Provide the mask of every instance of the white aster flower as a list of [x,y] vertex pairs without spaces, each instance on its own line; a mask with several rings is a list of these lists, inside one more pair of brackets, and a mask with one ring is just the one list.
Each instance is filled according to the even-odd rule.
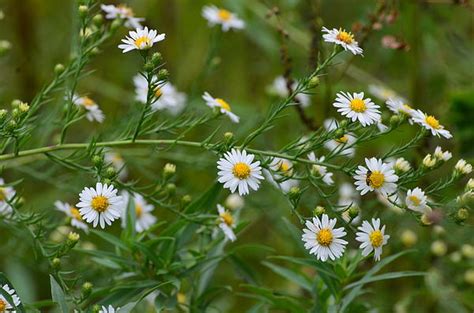
[[411,124],[413,123],[412,118],[415,111],[412,107],[405,102],[404,99],[398,98],[391,98],[386,101],[387,108],[388,107],[393,113],[398,114],[403,114],[409,117],[410,117],[409,122]]
[[93,223],[93,227],[96,227],[99,223],[101,228],[105,228],[105,224],[110,225],[116,219],[120,218],[122,209],[122,197],[117,195],[117,189],[115,189],[113,185],[109,185],[98,182],[95,188],[91,187],[85,187],[79,195],[80,197],[80,202],[75,206],[79,208],[81,216],[88,223]]
[[430,154],[427,154],[424,158],[422,162],[423,166],[427,167],[425,168],[430,168],[435,166],[437,162],[437,159]]
[[134,50],[145,50],[149,49],[156,43],[165,39],[165,34],[158,34],[157,30],[149,29],[146,27],[143,29],[138,28],[134,31],[130,31],[128,36],[124,39],[121,39],[123,43],[118,46],[118,48],[123,50],[123,54],[124,53]]
[[133,193],[131,200],[129,192],[122,192],[123,205],[121,215],[122,225],[121,223],[122,228],[126,228],[127,224],[128,214],[128,205],[130,200],[133,201],[133,205],[135,209],[135,230],[140,233],[148,229],[157,222],[157,218],[150,213],[154,210],[154,205],[148,204],[142,195],[138,193]]
[[299,181],[295,179],[291,179],[293,172],[293,163],[286,159],[276,157],[270,162],[269,167],[272,172],[264,169],[264,173],[268,181],[272,184],[281,189],[284,193],[288,193],[292,187],[295,187],[299,185]]
[[329,219],[328,215],[324,214],[323,213],[321,221],[318,217],[313,217],[312,221],[306,221],[306,227],[303,231],[302,239],[304,242],[304,247],[308,250],[310,254],[314,254],[320,260],[324,262],[329,258],[332,260],[339,258],[343,255],[345,248],[348,242],[342,239],[340,239],[346,235],[346,233],[343,227],[337,228],[335,230],[336,219]]
[[111,305],[107,306],[109,307],[104,306],[103,305],[99,312],[100,313],[118,313],[120,310],[120,308],[115,308]]
[[370,191],[377,191],[386,196],[395,192],[397,188],[396,182],[398,181],[398,177],[390,164],[385,163],[380,159],[373,158],[369,159],[365,158],[366,167],[359,165],[354,177],[356,188],[363,195]]
[[364,99],[364,92],[351,94],[347,92],[339,92],[335,101],[333,104],[334,107],[338,108],[338,112],[350,119],[354,122],[354,121],[358,120],[364,127],[369,125],[374,124],[380,121],[381,117],[380,111],[378,110],[379,106],[374,103],[370,98]]
[[245,25],[244,21],[238,18],[237,15],[225,9],[219,8],[213,5],[209,6],[204,6],[202,10],[202,15],[208,22],[210,26],[212,26],[220,24],[224,33],[230,29],[244,29]]
[[56,201],[54,204],[57,210],[58,210],[64,213],[70,218],[71,218],[71,225],[86,232],[88,232],[88,226],[84,223],[81,215],[78,209],[68,203],[59,201]]
[[427,206],[426,201],[427,203],[427,198],[424,192],[418,187],[415,188],[407,191],[407,195],[405,201],[406,204],[409,209],[417,212],[424,213],[426,212]]
[[452,153],[448,151],[443,151],[441,147],[439,146],[438,145],[435,149],[434,153],[433,155],[439,160],[445,161],[445,162],[452,158]]
[[[156,83],[155,94],[156,99],[151,105],[152,111],[162,110],[166,110],[175,115],[179,114],[184,108],[186,103],[186,94],[178,91],[170,82],[164,81],[157,81],[158,79],[155,75],[152,79],[152,83]],[[147,99],[148,91],[148,82],[142,75],[138,74],[133,79],[135,87],[136,100],[142,103],[146,103]]]
[[354,35],[351,33],[341,29],[338,30],[334,28],[330,30],[323,26],[322,32],[327,33],[323,35],[324,41],[342,46],[344,50],[349,51],[355,55],[362,55],[363,49],[359,47],[358,42],[354,40]]
[[13,302],[13,305],[7,301],[4,296],[0,293],[0,312],[11,312],[15,313],[16,311],[11,309],[15,308],[12,306],[14,305],[15,307],[20,306],[21,302],[19,298],[16,294],[16,291],[12,288],[11,288],[6,284],[5,283],[2,287],[3,291],[9,294]]
[[228,102],[220,98],[214,98],[207,92],[205,92],[202,97],[206,102],[206,105],[212,108],[218,108],[221,113],[226,115],[230,118],[232,122],[237,123],[239,122],[239,117],[232,112],[231,107]]
[[420,110],[417,110],[413,112],[413,121],[418,124],[431,131],[431,132],[433,136],[442,136],[447,139],[453,138],[450,132],[444,128],[434,116],[425,114],[425,113]]
[[218,181],[224,184],[224,188],[228,188],[231,192],[235,192],[238,188],[238,193],[241,195],[245,195],[249,193],[249,189],[258,190],[260,182],[263,178],[259,160],[254,162],[255,155],[251,154],[247,154],[246,150],[242,151],[233,148],[232,151],[225,153],[223,158],[220,158],[218,162],[217,161],[219,171],[218,174]]
[[231,213],[225,209],[222,205],[218,204],[217,206],[219,217],[219,227],[223,232],[226,238],[232,241],[236,241],[236,236],[233,230],[236,226],[235,221]]
[[4,186],[5,184],[4,180],[0,177],[0,216],[10,215],[13,211],[13,207],[7,202],[12,201],[15,195],[15,191],[12,187],[8,186]]
[[[332,178],[333,174],[334,173],[328,172],[328,171],[326,166],[315,164],[313,164],[312,167],[312,171],[311,171],[313,175],[321,177],[324,183],[328,185],[332,185],[334,182]],[[326,157],[322,156],[319,158],[317,158],[314,152],[310,152],[307,156],[309,160],[313,162],[317,162],[321,163],[324,162],[325,158]]]
[[111,5],[101,5],[101,9],[106,13],[105,18],[108,19],[115,19],[119,18],[125,20],[125,26],[129,28],[136,29],[141,29],[142,27],[141,22],[145,20],[144,18],[139,18],[135,17],[133,10],[128,5],[121,4],[117,6]]
[[382,246],[386,245],[388,240],[390,237],[389,235],[385,235],[385,224],[380,229],[380,219],[376,219],[372,219],[372,225],[367,221],[363,221],[362,226],[357,228],[361,231],[356,233],[356,240],[361,242],[360,249],[362,249],[362,255],[365,256],[369,255],[374,250],[374,259],[379,262],[382,251]]
[[125,161],[122,156],[118,153],[114,151],[109,150],[104,153],[104,159],[106,162],[111,164],[119,174],[118,175],[119,179],[124,179],[126,178],[128,174],[128,170],[126,166]]
[[[274,80],[272,84],[269,88],[269,92],[278,96],[279,97],[283,98],[287,98],[289,95],[287,87],[285,78],[283,76],[279,76],[274,79]],[[308,94],[304,93],[300,93],[294,97],[300,103],[302,107],[308,107],[311,103],[310,97]],[[293,91],[297,88],[297,84],[295,81],[292,85],[292,89]]]
[[[333,151],[337,151],[338,155],[349,156],[353,156],[355,152],[355,148],[353,146],[357,138],[351,133],[347,133],[339,138],[329,140],[324,143],[325,148],[332,152]],[[333,119],[326,119],[323,124],[327,131],[331,131],[335,130],[339,127],[337,120]]]
[[86,118],[90,121],[96,121],[100,123],[104,121],[105,117],[103,113],[96,102],[90,98],[86,96],[78,97],[80,96],[74,95],[73,98],[73,103],[77,106],[84,108],[86,111]]
[[472,171],[472,165],[468,163],[463,159],[460,159],[455,165],[455,170],[460,173],[466,175],[471,173]]

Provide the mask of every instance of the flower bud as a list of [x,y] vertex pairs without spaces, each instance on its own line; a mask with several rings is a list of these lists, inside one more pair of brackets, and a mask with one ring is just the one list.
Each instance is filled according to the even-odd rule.
[[158,73],[158,80],[166,80],[168,78],[169,74],[168,70],[164,69],[160,69]]
[[338,139],[344,136],[345,134],[344,130],[343,128],[339,128],[335,131],[334,136],[334,138]]
[[67,237],[66,245],[72,248],[73,247],[76,245],[80,238],[80,235],[74,232],[70,232]]
[[101,310],[100,306],[96,304],[92,307],[92,313],[99,313]]
[[292,186],[294,187],[291,187],[288,193],[289,198],[293,200],[297,199],[300,196],[301,192],[300,188],[296,186]]
[[326,211],[324,207],[322,206],[316,206],[316,207],[313,211],[313,215],[318,217],[325,213]]
[[59,75],[63,73],[65,69],[65,66],[62,64],[59,63],[55,65],[54,69],[54,73],[57,75]]
[[92,158],[92,162],[94,165],[94,166],[98,167],[102,165],[104,160],[102,156],[100,155],[94,155]]
[[83,298],[87,298],[91,293],[93,288],[93,284],[89,282],[85,282],[82,286],[81,288],[82,296]]
[[404,173],[408,172],[411,168],[411,167],[410,163],[403,158],[398,158],[395,162],[393,167],[396,172],[399,173]]
[[166,163],[163,169],[163,174],[165,178],[169,178],[173,176],[176,172],[176,164]]
[[339,122],[339,127],[341,128],[345,128],[348,124],[348,120],[345,119]]
[[117,173],[116,169],[112,166],[110,166],[106,168],[105,172],[105,176],[108,178],[113,178]]
[[233,137],[234,139],[234,134],[231,132],[227,132],[225,133],[224,134],[224,138],[227,143],[232,141]]
[[318,76],[314,76],[309,80],[308,84],[308,88],[313,88],[317,87],[320,83],[319,77]]
[[110,185],[112,184],[112,180],[108,178],[104,178],[103,180],[102,178],[102,183],[105,184]]
[[234,193],[234,194],[229,195],[226,199],[224,204],[225,204],[226,207],[231,210],[235,210],[239,209],[243,207],[245,203],[244,204],[244,199],[239,195]]
[[171,195],[175,193],[176,189],[176,185],[172,183],[168,183],[166,186],[166,192]]
[[18,125],[16,121],[15,120],[12,120],[8,121],[8,122],[6,126],[6,130],[11,132],[15,130],[16,129]]
[[447,251],[447,247],[445,243],[444,242],[440,240],[437,240],[433,242],[431,246],[431,252],[436,256],[440,257],[445,255]]
[[22,101],[18,107],[18,109],[23,115],[23,113],[27,113],[29,111],[30,107],[27,103],[23,102]]
[[17,119],[17,118],[21,116],[21,113],[19,109],[18,108],[14,108],[12,111],[12,114],[13,118]]
[[472,165],[468,163],[463,159],[461,159],[456,163],[455,168],[455,174],[462,175],[466,175],[471,173],[472,171]]
[[453,263],[457,263],[461,261],[462,257],[461,253],[458,251],[454,251],[456,252],[451,253],[449,257],[450,259]]
[[356,206],[355,205],[351,206],[348,210],[348,213],[350,218],[353,219],[359,215],[360,209]]
[[53,269],[58,270],[60,268],[61,264],[61,260],[58,258],[53,258],[51,262],[51,265]]
[[191,204],[192,198],[191,196],[187,194],[188,195],[184,195],[181,199],[181,202],[183,206],[185,206],[189,204],[190,202]]
[[465,222],[468,219],[469,215],[469,211],[465,208],[460,208],[456,213],[456,214],[455,218],[456,222],[461,223]]
[[8,112],[8,111],[4,109],[0,109],[0,122],[2,122],[6,119]]
[[156,52],[152,54],[151,58],[151,62],[155,67],[159,66],[162,62],[163,59],[161,53],[157,52]]
[[144,70],[148,73],[152,73],[154,71],[155,67],[155,66],[151,61],[147,61],[149,62],[146,62],[144,66]]
[[100,26],[103,24],[104,19],[102,14],[98,14],[94,16],[92,20],[93,24],[99,27]]
[[113,20],[113,21],[110,26],[111,31],[116,31],[121,25],[122,27],[123,21],[120,19],[117,19]]
[[435,166],[436,164],[436,158],[434,158],[430,155],[432,154],[427,154],[423,160],[422,165],[427,168],[431,168]]
[[392,127],[398,125],[400,122],[400,116],[398,115],[392,115],[389,122]]
[[474,179],[472,178],[470,178],[467,183],[466,185],[466,189],[472,191],[470,190],[474,190]]
[[461,252],[463,256],[469,259],[474,259],[474,246],[473,246],[469,244],[463,244],[461,247]]
[[468,269],[464,274],[464,279],[468,284],[473,285],[474,285],[474,269]]
[[2,56],[9,52],[10,51],[12,46],[10,42],[6,40],[0,40],[0,56]]
[[12,108],[18,108],[22,102],[22,101],[18,99],[14,99],[11,103]]
[[417,237],[416,233],[412,231],[407,229],[408,230],[404,230],[401,235],[401,240],[403,244],[404,245],[408,248],[413,246],[415,245],[417,241]]
[[84,5],[80,5],[78,8],[79,16],[82,18],[86,17],[89,10],[88,6]]

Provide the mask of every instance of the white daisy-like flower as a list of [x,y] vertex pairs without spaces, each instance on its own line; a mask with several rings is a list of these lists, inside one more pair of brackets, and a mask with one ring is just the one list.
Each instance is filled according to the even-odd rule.
[[77,95],[73,95],[73,103],[77,106],[84,108],[86,111],[86,117],[90,122],[96,121],[100,123],[104,121],[105,117],[102,111],[96,102],[87,96],[83,96],[81,97]]
[[128,173],[128,169],[127,169],[125,161],[121,155],[115,151],[109,150],[104,153],[104,159],[106,162],[111,164],[115,169],[115,170],[119,172],[118,176],[120,179],[124,179],[127,177]]
[[71,225],[86,232],[88,232],[88,226],[84,223],[81,215],[78,209],[68,203],[59,201],[56,201],[54,204],[57,210],[58,210],[64,213],[70,218],[71,218]]
[[0,216],[8,215],[12,213],[13,209],[9,202],[7,201],[11,201],[14,197],[15,195],[15,191],[12,187],[8,186],[3,186],[5,185],[5,181],[1,178],[0,179]]
[[409,117],[410,117],[409,122],[411,125],[413,122],[411,118],[412,117],[415,110],[402,99],[400,98],[391,98],[386,101],[387,108],[388,107],[393,113],[398,114],[403,114]]
[[[172,114],[175,115],[179,114],[184,108],[186,103],[186,94],[178,91],[170,82],[164,81],[157,81],[158,79],[155,75],[152,79],[152,83],[156,83],[155,94],[156,99],[151,105],[152,111],[162,110],[166,110]],[[136,100],[142,103],[146,103],[147,99],[148,91],[148,82],[142,75],[138,74],[133,79],[135,87]]]
[[206,102],[206,105],[212,108],[218,108],[221,113],[226,115],[230,118],[232,122],[237,123],[239,122],[239,117],[232,112],[231,107],[228,102],[220,98],[215,98],[211,96],[208,92],[205,92],[202,97]]
[[380,159],[373,158],[365,159],[366,167],[362,166],[359,166],[354,177],[356,188],[363,195],[370,191],[377,191],[386,196],[394,193],[397,189],[396,181],[398,181],[398,177],[390,164],[384,162]]
[[362,225],[357,228],[361,231],[356,233],[356,240],[361,242],[360,249],[362,249],[362,256],[368,256],[374,250],[374,259],[379,262],[382,251],[382,247],[387,244],[387,242],[390,237],[389,235],[385,235],[385,224],[380,229],[380,219],[376,219],[372,219],[372,225],[367,221],[363,221]]
[[[21,302],[19,298],[16,294],[16,291],[12,288],[11,288],[6,284],[5,283],[2,287],[3,291],[9,294],[12,300],[15,307],[20,306]],[[0,293],[0,312],[11,312],[15,313],[16,311],[11,309],[13,309],[13,305],[6,300],[4,296]]]
[[413,121],[418,124],[431,131],[432,135],[435,136],[442,136],[447,139],[448,139],[452,138],[452,134],[447,130],[439,122],[434,116],[425,114],[425,113],[420,110],[417,110],[413,112]]
[[[283,76],[279,76],[274,79],[274,80],[272,84],[268,89],[270,93],[279,96],[277,97],[285,98],[289,96],[288,90],[286,85],[286,81],[284,77]],[[305,93],[300,93],[294,97],[300,103],[302,107],[307,107],[311,104],[311,100],[309,95]],[[297,87],[297,83],[295,81],[292,85],[292,89],[293,91]]]
[[225,188],[229,189],[231,192],[235,192],[238,188],[238,193],[241,195],[245,195],[249,193],[249,189],[258,190],[260,182],[263,178],[259,160],[254,162],[255,155],[249,154],[245,151],[241,151],[233,148],[232,151],[225,153],[223,158],[219,159],[217,168],[219,169],[218,176],[219,176],[218,181],[223,184]]
[[455,171],[465,175],[470,174],[472,171],[472,165],[468,163],[463,159],[460,159],[455,165]]
[[226,210],[225,209],[222,205],[218,204],[217,206],[219,217],[219,227],[223,232],[226,238],[227,238],[231,241],[235,241],[236,240],[236,236],[233,230],[236,226],[234,218],[230,212]]
[[322,30],[325,34],[323,36],[324,41],[342,46],[344,50],[349,51],[355,55],[362,55],[363,49],[359,47],[358,42],[354,38],[353,34],[344,30],[334,28],[330,30],[323,26]]
[[[142,195],[138,193],[133,193],[131,200],[134,202],[135,212],[135,228],[138,233],[142,232],[148,229],[157,222],[157,218],[150,213],[154,210],[154,205],[148,204]],[[121,217],[122,221],[121,228],[126,228],[128,216],[127,212],[128,206],[130,199],[130,193],[126,192],[121,193],[123,200],[122,216]]]
[[406,204],[409,209],[422,213],[425,213],[427,206],[426,201],[427,203],[427,198],[424,192],[418,187],[415,188],[407,191],[407,195],[405,201]]
[[[312,174],[321,177],[321,178],[325,184],[330,185],[334,184],[333,178],[332,180],[333,173],[329,172],[328,171],[326,166],[319,165],[317,164],[313,164],[312,167]],[[326,157],[322,156],[319,158],[317,158],[314,152],[310,152],[307,156],[310,161],[315,162],[320,162],[320,163],[324,162],[325,158]]]
[[380,111],[378,110],[379,106],[374,103],[370,98],[364,99],[364,92],[351,94],[347,92],[339,92],[335,101],[333,104],[334,107],[338,108],[338,112],[350,119],[354,122],[354,121],[358,120],[364,127],[378,122],[380,121],[381,117]]
[[225,9],[219,8],[213,5],[209,6],[204,6],[202,10],[202,15],[208,22],[211,27],[220,24],[224,33],[230,29],[244,29],[245,25],[244,21],[238,18],[236,14]]
[[98,182],[95,188],[91,187],[85,187],[79,195],[80,197],[80,202],[75,206],[79,208],[79,210],[82,217],[87,223],[92,223],[95,228],[99,223],[101,228],[105,228],[105,224],[110,225],[116,219],[120,218],[123,204],[122,197],[117,195],[117,189],[115,189],[113,185],[109,185]]
[[108,19],[115,19],[119,18],[125,20],[125,26],[129,28],[136,29],[142,28],[141,22],[145,20],[144,18],[139,18],[135,17],[133,10],[128,5],[121,4],[117,6],[113,5],[101,5],[101,9],[106,13],[105,18]]
[[121,39],[123,43],[118,46],[118,48],[123,50],[123,54],[124,53],[134,50],[145,50],[149,49],[156,43],[165,39],[165,34],[158,34],[157,30],[149,29],[146,27],[143,29],[138,28],[134,31],[130,31],[128,36],[124,39]]
[[305,222],[306,227],[303,231],[302,239],[304,242],[304,247],[308,250],[310,254],[314,254],[320,260],[324,262],[329,258],[332,260],[339,258],[343,255],[345,248],[348,242],[342,239],[340,239],[346,235],[346,233],[343,227],[338,228],[334,228],[336,223],[336,219],[329,219],[328,215],[323,214],[321,220],[317,217],[313,217],[312,221],[309,220]]
[[119,313],[120,309],[120,307],[116,308],[115,308],[111,305],[107,306],[109,307],[104,306],[103,305],[99,311],[99,313]]
[[268,171],[269,170],[264,170],[264,174],[268,181],[275,186],[280,189],[285,193],[288,193],[292,187],[295,187],[299,185],[299,180],[289,178],[293,175],[293,163],[286,159],[276,157],[270,162],[269,167],[272,172]]
[[[348,133],[338,138],[329,140],[324,143],[325,148],[331,151],[338,151],[338,155],[347,156],[353,156],[355,152],[355,148],[352,145],[356,142],[356,137],[352,133]],[[333,119],[326,119],[323,124],[327,131],[333,131],[339,128],[337,120]]]
[[445,161],[445,162],[451,159],[452,157],[452,153],[448,151],[443,151],[441,147],[439,146],[438,145],[435,149],[434,154],[433,152],[434,157],[435,157],[439,160]]

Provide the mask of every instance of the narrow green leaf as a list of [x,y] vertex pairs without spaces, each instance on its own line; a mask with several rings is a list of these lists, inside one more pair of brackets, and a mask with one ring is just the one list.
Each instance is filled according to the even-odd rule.
[[274,264],[269,262],[263,261],[262,264],[268,267],[274,272],[279,275],[293,282],[311,292],[312,290],[312,286],[311,282],[304,274],[296,272],[284,267],[280,266]]
[[50,275],[50,279],[51,289],[52,300],[58,304],[62,313],[69,313],[69,311],[64,292],[60,286],[52,275]]

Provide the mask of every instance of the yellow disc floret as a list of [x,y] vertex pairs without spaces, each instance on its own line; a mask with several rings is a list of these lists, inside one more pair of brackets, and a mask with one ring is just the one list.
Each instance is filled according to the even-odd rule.
[[143,212],[143,208],[140,204],[136,204],[135,207],[135,213],[137,218],[140,218],[142,216]]
[[0,299],[0,312],[6,312],[7,305],[6,301],[5,301],[2,299]]
[[361,113],[366,111],[367,109],[365,102],[361,99],[354,99],[350,101],[350,108],[354,111],[358,113]]
[[376,248],[381,246],[383,242],[383,235],[381,231],[379,230],[375,230],[369,234],[369,239],[371,243],[372,246]]
[[224,100],[220,98],[217,98],[214,100],[218,103],[220,107],[226,111],[231,111],[231,108],[229,104]]
[[367,175],[367,182],[371,187],[375,188],[379,188],[384,184],[385,180],[384,174],[379,171],[375,171],[370,173]]
[[440,127],[439,121],[433,116],[430,115],[425,118],[426,123],[431,127],[434,129],[439,129]]
[[5,201],[6,199],[6,195],[5,188],[1,188],[0,186],[0,201]]
[[251,172],[251,169],[249,165],[245,163],[241,162],[239,162],[235,164],[232,170],[233,175],[238,178],[241,179],[245,179],[249,177]]
[[109,199],[104,196],[100,195],[92,198],[91,205],[92,208],[96,211],[100,213],[106,211],[110,204],[108,200]]
[[233,224],[233,219],[232,215],[228,212],[227,211],[220,214],[220,217],[225,224],[229,226],[232,226]]
[[151,42],[150,38],[146,36],[141,36],[143,37],[140,37],[134,41],[134,44],[139,48],[147,47],[151,46]]
[[350,44],[354,42],[354,35],[349,32],[344,31],[340,29],[336,37],[337,39],[338,40],[343,42],[347,44]]
[[333,239],[333,235],[331,230],[327,228],[322,228],[317,234],[317,238],[316,238],[318,243],[323,246],[328,246],[332,243]]
[[421,201],[417,196],[411,195],[413,196],[409,196],[409,200],[416,206],[419,206],[421,202]]
[[75,207],[70,207],[70,212],[73,218],[80,221],[82,220],[82,217],[79,210]]
[[232,13],[229,11],[224,9],[220,9],[218,13],[218,16],[220,20],[225,22],[230,20],[232,16]]

